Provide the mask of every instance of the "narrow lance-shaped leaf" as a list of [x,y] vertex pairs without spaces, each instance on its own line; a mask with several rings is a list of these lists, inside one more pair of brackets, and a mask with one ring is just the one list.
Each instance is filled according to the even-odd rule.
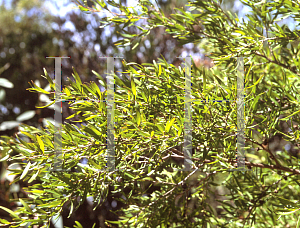
[[169,132],[170,129],[175,120],[175,116],[173,119],[166,124],[165,131],[168,132]]
[[136,100],[136,88],[133,76],[132,75],[130,76],[131,80],[131,88],[133,93],[135,97]]
[[140,125],[141,121],[141,116],[139,110],[137,110],[137,121],[138,127]]
[[76,225],[76,228],[83,228],[83,226],[77,221],[75,221]]
[[23,199],[19,198],[19,200],[23,205],[28,212],[33,213],[32,209],[28,206],[28,205]]
[[53,81],[50,77],[45,68],[43,68],[45,76],[46,76],[46,78],[50,85],[50,87],[54,92],[55,90],[55,85]]
[[37,140],[37,141],[42,152],[44,155],[44,144],[40,136],[38,135],[36,136]]
[[21,181],[24,177],[25,177],[28,172],[31,165],[31,164],[32,163],[28,162],[20,178]]
[[31,91],[35,91],[46,94],[50,94],[50,92],[46,91],[43,89],[39,87],[32,81],[30,82],[32,83],[28,82],[29,83],[31,87],[36,87],[34,88],[28,88],[27,90]]
[[76,84],[78,85],[78,89],[79,87],[80,89],[82,82],[79,76],[74,67],[72,67],[73,69],[74,74],[72,74],[76,81]]
[[54,101],[44,106],[37,107],[36,105],[36,108],[45,108],[50,106],[54,104],[55,103],[55,99]]
[[2,206],[0,206],[0,210],[1,209],[9,213],[10,214],[15,218],[20,219],[16,213],[15,213],[11,210]]
[[8,220],[2,219],[0,217],[0,223],[2,224],[9,225],[11,223],[7,221]]
[[28,181],[28,183],[30,183],[35,180],[39,173],[39,170],[37,170],[37,171]]

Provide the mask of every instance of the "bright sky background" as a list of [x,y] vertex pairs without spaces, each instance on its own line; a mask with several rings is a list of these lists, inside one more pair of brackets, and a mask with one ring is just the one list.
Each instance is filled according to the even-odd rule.
[[[55,15],[62,17],[63,17],[70,11],[75,10],[71,8],[77,5],[70,0],[57,0],[55,4],[58,6],[59,10],[54,6],[53,2],[46,0],[45,6]],[[239,9],[238,17],[241,19],[243,17],[248,13],[249,13],[250,9],[249,7],[244,7],[241,11],[240,8],[242,5],[242,3],[238,0],[236,0],[234,8],[237,9]],[[292,29],[295,27],[293,21],[289,20],[288,21],[284,21],[281,23],[287,23],[290,28]],[[12,0],[1,0],[1,2],[4,2],[6,7],[9,7]],[[133,0],[129,0],[127,4],[133,6],[137,4],[137,1]],[[156,5],[154,0],[149,0],[152,2]],[[76,9],[77,13],[81,11],[78,9]],[[71,27],[70,25],[70,29],[72,29]]]
[[[83,14],[85,18],[89,19],[90,22],[93,26],[95,28],[101,24],[90,15],[83,12],[78,9],[74,9],[76,6],[76,4],[70,0],[55,0],[57,1],[45,0],[45,6],[52,14],[57,16],[64,17],[68,12],[72,11]],[[238,10],[238,19],[244,18],[247,22],[247,18],[244,16],[251,11],[251,8],[246,6],[242,8],[243,4],[238,0],[236,0],[234,8]],[[183,50],[180,56],[185,57],[191,55],[194,57],[204,57],[204,50],[199,50],[195,52],[187,51]],[[110,36],[112,40],[114,42],[118,41],[116,36],[111,37],[111,31],[110,27],[105,27],[101,39],[105,40]],[[113,55],[111,48],[108,48],[107,53],[100,53],[100,44],[92,44],[90,45],[94,45],[94,50],[97,55]],[[286,19],[278,23],[279,25],[286,24],[292,31],[295,27],[295,23],[292,22],[294,20]],[[76,44],[74,45],[79,45],[83,43],[88,41],[83,40],[83,39],[80,35],[75,33],[72,39]],[[66,22],[63,27],[63,29],[67,29],[75,32],[75,26],[70,22]],[[128,0],[128,5],[133,6],[133,7],[137,4],[137,0]],[[4,2],[6,7],[9,7],[12,0],[0,0],[0,2]],[[91,26],[87,27],[91,34],[92,37],[97,35]],[[195,44],[190,43],[182,46],[188,50],[192,48]],[[116,60],[116,66],[117,68],[121,67],[121,62]],[[119,53],[125,52],[123,48],[118,47]],[[157,7],[155,0],[150,0],[153,4]],[[143,55],[139,50],[137,53],[138,56]],[[56,23],[52,23],[52,27],[55,29]],[[92,54],[87,51],[85,55],[90,56],[88,55]],[[104,13],[96,13],[100,16]],[[130,50],[128,45],[125,49]],[[114,7],[109,6],[110,10]],[[56,8],[55,4],[58,6]],[[56,40],[55,42],[60,42]]]
[[[100,27],[100,23],[96,21],[89,15],[83,12],[82,13],[79,9],[75,9],[73,8],[77,5],[70,0],[59,0],[55,1],[55,4],[57,4],[58,8],[57,10],[53,2],[54,1],[46,0],[45,5],[46,8],[53,14],[57,16],[64,17],[68,12],[73,11],[74,11],[78,13],[84,14],[85,17],[90,17],[91,19],[91,23],[97,23]],[[246,6],[241,9],[242,5],[242,3],[238,0],[236,0],[234,7],[234,8],[239,10],[238,12],[238,16],[240,20],[244,17],[246,21],[245,15],[250,12],[251,8]],[[293,20],[287,19],[284,20],[278,23],[280,25],[285,24],[283,23],[287,24],[290,29],[294,29],[295,27],[295,23],[293,23]],[[75,31],[75,29],[72,23],[68,22],[63,26],[67,29],[72,30],[70,31]],[[180,55],[184,57],[191,54],[193,56],[199,56],[199,53],[188,53],[185,51]],[[106,27],[104,33],[106,37],[109,37],[111,34],[109,27]],[[6,7],[10,7],[11,0],[0,0],[2,2],[4,2]],[[133,0],[128,0],[128,5],[133,6],[137,4],[137,1]],[[82,41],[80,38],[75,35],[73,39],[76,43],[81,43]],[[100,47],[100,46],[96,44],[95,47],[95,51],[99,53]],[[183,46],[185,47],[190,48],[194,45],[192,44],[187,44]],[[112,37],[113,42],[117,41],[117,37]],[[149,0],[155,5],[156,7],[156,4],[154,0]],[[55,26],[55,23],[53,23],[53,26]],[[90,33],[93,33],[92,29]],[[122,49],[124,48],[120,48],[120,52]],[[110,9],[113,7],[109,7]],[[102,38],[105,39],[105,37]]]
[[[74,11],[74,10],[81,13],[79,9],[71,9],[77,5],[70,0],[58,0],[54,2],[58,5],[59,11],[54,5],[53,1],[50,1],[46,0],[45,6],[46,6],[49,11],[58,16],[63,17],[70,11]],[[245,7],[241,10],[242,3],[238,0],[236,0],[234,8],[239,10],[238,16],[240,19],[250,12],[250,7]],[[279,24],[287,23],[290,28],[294,30],[294,24],[292,20],[286,19],[288,20],[283,21]],[[4,2],[6,7],[9,7],[12,0],[0,0],[2,2]],[[137,1],[133,0],[128,0],[128,5],[133,6],[137,4]],[[73,27],[70,24],[66,26],[69,27],[72,31]],[[153,0],[149,0],[155,5],[156,5],[155,1]],[[88,16],[90,15],[85,15]]]

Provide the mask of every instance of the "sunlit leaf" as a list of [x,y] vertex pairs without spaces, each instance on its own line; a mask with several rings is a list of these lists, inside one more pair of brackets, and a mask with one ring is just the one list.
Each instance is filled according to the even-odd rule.
[[2,206],[0,206],[0,210],[1,209],[9,213],[10,214],[15,218],[20,219],[16,213],[15,213],[11,210]]
[[33,212],[29,206],[28,205],[23,199],[19,198],[19,200],[23,205],[28,212],[33,213]]
[[36,136],[37,140],[37,141],[41,150],[43,153],[44,155],[44,144],[40,136],[38,135]]
[[168,132],[169,132],[169,131],[175,120],[175,116],[172,120],[168,121],[167,125],[166,123],[165,131]]
[[28,162],[24,170],[23,171],[21,176],[20,177],[21,180],[25,177],[28,172],[30,168],[31,164],[32,163]]

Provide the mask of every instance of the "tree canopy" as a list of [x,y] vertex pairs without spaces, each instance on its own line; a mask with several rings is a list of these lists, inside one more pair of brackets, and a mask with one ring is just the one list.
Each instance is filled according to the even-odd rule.
[[[188,82],[187,78],[189,67],[176,66],[167,62],[163,56],[152,63],[136,63],[124,58],[122,77],[115,73],[104,79],[95,72],[101,85],[107,89],[102,92],[95,82],[83,83],[73,67],[73,79],[62,91],[62,100],[74,100],[69,106],[75,113],[70,119],[76,117],[81,124],[80,128],[73,123],[62,123],[62,143],[63,171],[53,171],[55,158],[54,137],[56,127],[49,122],[45,128],[37,128],[24,124],[15,138],[3,137],[0,148],[6,152],[0,161],[11,161],[22,169],[9,168],[16,176],[13,182],[24,181],[32,184],[22,189],[28,194],[26,198],[19,199],[21,206],[15,211],[0,207],[11,215],[12,221],[1,219],[1,223],[14,227],[38,225],[42,227],[50,227],[51,218],[66,211],[71,215],[89,197],[93,197],[94,209],[102,208],[109,194],[115,201],[110,210],[116,216],[94,223],[93,227],[265,227],[300,226],[299,215],[299,161],[285,149],[275,154],[263,143],[265,139],[282,132],[280,121],[291,121],[290,130],[282,135],[295,146],[299,141],[299,66],[299,40],[300,2],[291,0],[279,1],[240,0],[244,4],[251,8],[253,13],[246,15],[247,20],[240,20],[228,11],[223,10],[218,0],[190,1],[182,8],[176,8],[176,13],[167,15],[148,0],[140,0],[136,6],[126,6],[120,3],[99,1],[84,3],[77,1],[79,9],[85,12],[105,12],[109,14],[100,19],[103,26],[117,26],[124,38],[114,44],[121,46],[129,46],[134,50],[153,29],[161,27],[181,44],[193,43],[208,51],[214,65],[208,69],[198,65],[192,55],[191,74],[191,100],[186,100]],[[244,80],[244,125],[246,171],[235,171],[236,157],[236,135],[238,112],[237,90],[238,58],[243,58]],[[114,110],[115,170],[107,170],[107,137],[108,113],[107,105],[109,92],[108,81],[114,78]],[[192,147],[191,170],[183,171],[184,152],[178,147],[184,144],[186,116],[185,107],[191,101]],[[51,92],[47,92],[35,85],[31,91],[47,95],[54,94],[55,84],[45,70],[44,77],[50,84]],[[296,25],[294,29],[276,23],[288,17],[292,18]],[[78,221],[74,227],[83,227]],[[280,120],[282,114],[285,118]],[[88,162],[83,164],[85,158]]]

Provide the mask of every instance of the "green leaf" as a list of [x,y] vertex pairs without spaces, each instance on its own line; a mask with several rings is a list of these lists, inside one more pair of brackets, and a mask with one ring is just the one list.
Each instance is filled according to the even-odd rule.
[[23,205],[28,212],[33,213],[33,212],[29,206],[28,205],[23,199],[19,198],[19,200]]
[[32,83],[28,82],[31,86],[31,87],[35,87],[34,88],[30,88],[26,90],[32,91],[36,91],[44,94],[49,94],[51,93],[39,87],[32,81],[30,82]]
[[[45,68],[43,68],[44,73],[46,77],[46,78],[50,85],[50,87],[54,85],[53,81],[49,75],[48,74]],[[53,90],[56,90],[54,88],[56,87],[53,87]]]
[[160,63],[159,66],[159,71],[158,75],[160,76],[162,72],[162,68]]
[[281,119],[283,121],[289,120],[290,118],[291,117],[300,112],[300,110],[297,111],[286,117]]
[[116,75],[115,78],[116,84],[117,84],[122,87],[126,87],[126,86],[122,80]]
[[133,180],[134,178],[135,180],[134,176],[127,172],[124,173],[124,174],[129,177],[129,178]]
[[101,76],[96,72],[93,70],[91,71],[96,75],[99,80],[99,82],[105,89],[107,87],[107,83],[106,82],[102,77],[103,76]]
[[135,79],[131,76],[130,75],[131,81],[131,87],[133,94],[135,97],[136,99],[136,88],[134,80]]
[[71,205],[69,214],[67,218],[71,218],[70,217],[72,214],[74,209],[74,205],[73,201],[71,201]]
[[120,32],[120,35],[126,38],[131,38],[137,35],[133,34],[121,34]]
[[90,158],[88,162],[91,164],[91,165],[97,169],[99,169],[100,170],[104,168],[102,167],[91,159]]
[[255,86],[260,82],[264,75],[263,73],[258,80],[251,86],[244,89],[248,89],[251,88]]
[[44,144],[42,140],[39,135],[36,136],[37,140],[37,141],[42,152],[44,155]]
[[5,161],[10,157],[8,153],[7,155],[0,159],[0,163],[1,162]]
[[138,47],[139,43],[138,41],[132,48],[133,51],[136,47]]
[[0,218],[0,223],[7,225],[11,224],[11,223],[4,219]]
[[83,226],[77,221],[75,221],[76,225],[74,225],[74,228],[83,228]]
[[169,131],[175,120],[175,116],[173,119],[166,124],[165,131],[168,132],[169,132]]
[[76,83],[79,89],[81,87],[82,83],[82,82],[79,76],[74,67],[72,67],[73,69],[74,74],[72,74],[76,81]]
[[52,202],[39,205],[41,207],[49,208],[53,208],[61,205],[62,202],[59,200],[54,200],[56,201],[52,201]]
[[30,133],[22,131],[20,131],[20,133],[25,135],[33,140],[35,140],[35,139],[34,135],[31,135]]
[[300,216],[298,216],[298,218],[296,228],[299,228],[300,226]]
[[83,228],[83,226],[77,221],[75,221],[76,225],[74,226],[77,228]]
[[38,175],[40,170],[36,170],[38,171],[29,179],[28,183],[30,183],[35,180]]
[[0,209],[3,209],[4,210],[13,216],[13,217],[18,219],[21,220],[18,216],[17,214],[16,214],[11,210],[2,206],[0,206]]
[[151,136],[148,132],[139,131],[140,134],[148,138]]
[[89,125],[89,126],[84,127],[84,129],[82,129],[90,135],[94,137],[95,139],[102,140],[101,134],[102,136],[101,132],[100,132],[95,128],[94,127]]
[[55,99],[54,101],[47,105],[38,107],[36,105],[36,108],[45,108],[50,106],[54,104],[55,103]]
[[156,125],[159,130],[163,133],[164,133],[164,130],[162,125],[160,124],[158,124]]
[[141,116],[139,111],[138,109],[136,115],[137,113],[137,125],[139,126],[141,122]]
[[31,164],[32,163],[28,162],[20,178],[21,181],[24,177],[25,177],[28,172],[31,165]]
[[87,121],[91,119],[99,117],[99,115],[92,115],[88,117],[84,120]]
[[80,5],[77,7],[82,11],[88,11],[90,10]]
[[102,94],[100,90],[98,85],[94,82],[93,83],[92,81],[91,86],[93,89],[97,94],[96,94],[99,100],[103,100]]

